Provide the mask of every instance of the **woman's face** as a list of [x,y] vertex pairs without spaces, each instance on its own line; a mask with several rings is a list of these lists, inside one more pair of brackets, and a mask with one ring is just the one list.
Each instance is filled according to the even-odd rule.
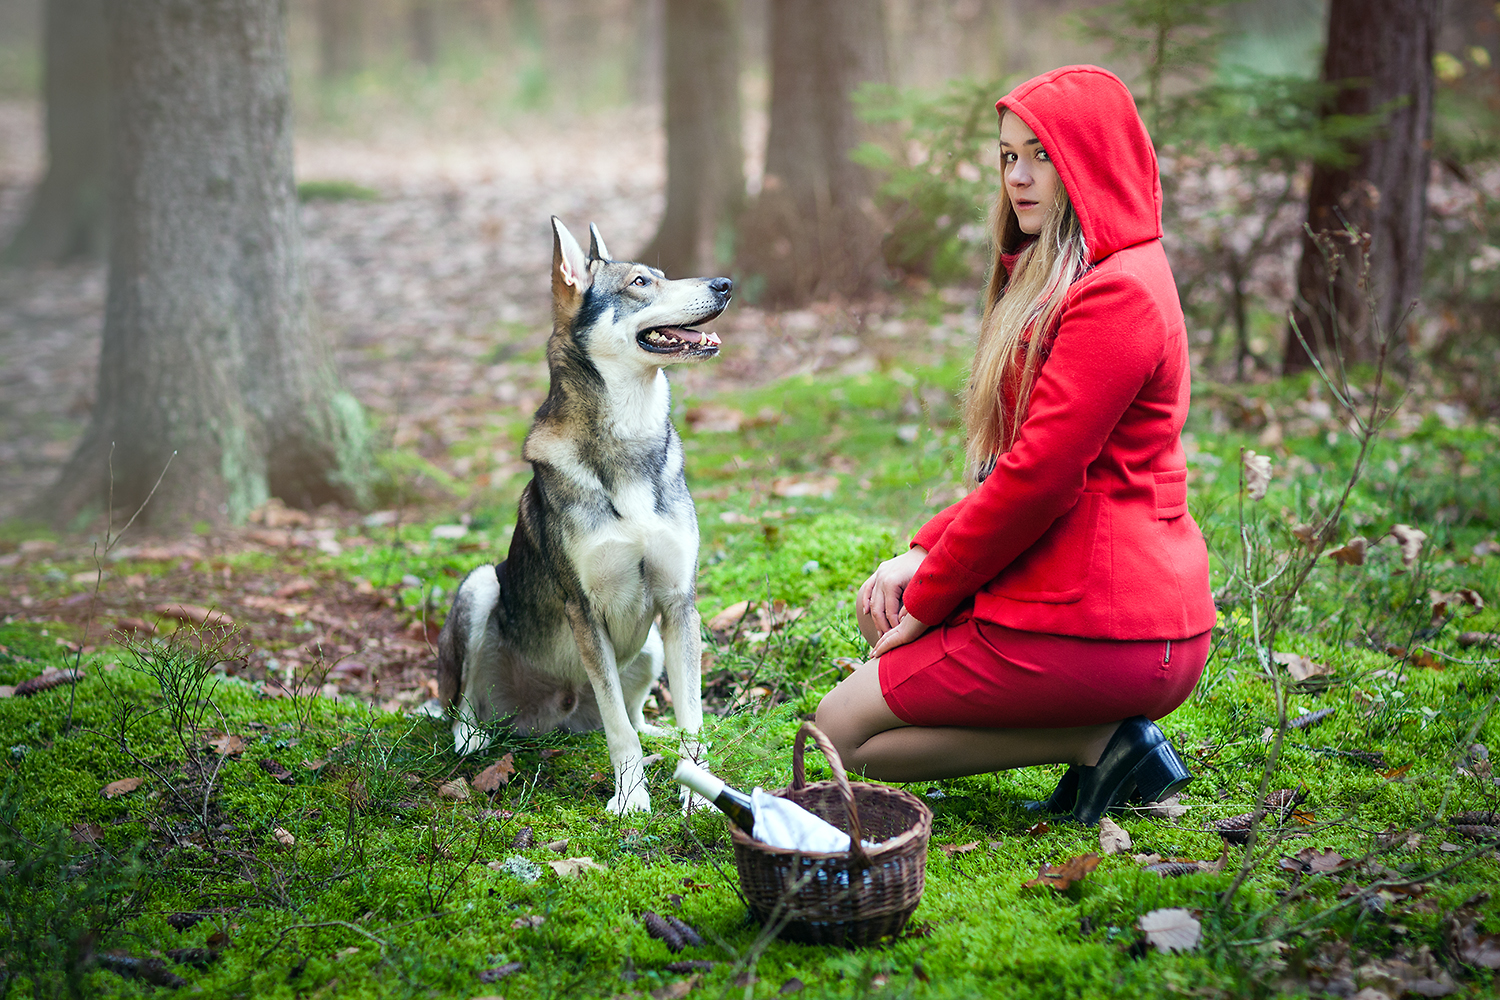
[[1033,131],[1016,114],[1006,113],[1000,122],[1000,142],[1003,164],[1004,188],[1023,234],[1034,235],[1040,232],[1046,215],[1056,201],[1061,185],[1056,168]]

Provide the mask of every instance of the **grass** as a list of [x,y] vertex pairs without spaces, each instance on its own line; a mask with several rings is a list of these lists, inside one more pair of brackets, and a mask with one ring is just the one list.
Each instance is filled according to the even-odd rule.
[[[1494,995],[1494,973],[1462,964],[1449,937],[1450,915],[1500,880],[1495,848],[1465,838],[1445,822],[1456,811],[1500,808],[1500,793],[1469,744],[1497,745],[1495,653],[1458,645],[1460,631],[1500,631],[1494,607],[1433,618],[1429,592],[1472,588],[1488,602],[1500,596],[1500,558],[1472,552],[1500,526],[1500,432],[1414,400],[1378,441],[1338,537],[1381,538],[1397,522],[1421,527],[1431,538],[1410,566],[1387,539],[1358,567],[1320,559],[1278,635],[1277,648],[1333,667],[1333,674],[1286,686],[1289,716],[1332,709],[1317,725],[1290,730],[1270,787],[1306,789],[1307,799],[1226,903],[1243,849],[1229,846],[1224,869],[1162,879],[1130,853],[1214,862],[1225,847],[1205,823],[1252,809],[1278,711],[1249,639],[1249,605],[1234,578],[1242,529],[1267,567],[1299,545],[1290,530],[1326,505],[1352,460],[1356,443],[1301,382],[1256,388],[1200,385],[1188,434],[1193,509],[1210,543],[1221,612],[1214,656],[1195,695],[1163,724],[1198,772],[1178,820],[1120,816],[1135,843],[1066,891],[1022,886],[1041,866],[1099,850],[1098,832],[1059,822],[1040,829],[1019,804],[1048,790],[1060,767],[910,785],[936,813],[925,895],[909,936],[858,952],[772,942],[740,981],[758,934],[738,896],[723,820],[674,812],[670,745],[648,776],[657,813],[617,819],[605,813],[609,766],[602,735],[503,738],[491,752],[458,759],[443,728],[350,699],[268,698],[264,684],[222,670],[227,653],[183,630],[151,647],[105,646],[84,659],[84,682],[0,703],[0,939],[11,996],[142,995],[155,988],[85,961],[87,954],[165,955],[176,948],[215,948],[207,968],[172,966],[206,996],[670,996],[772,996],[798,980],[804,996],[1268,996],[1314,994],[1339,977],[1389,990],[1394,958],[1453,976],[1461,995]],[[790,624],[715,642],[705,684],[724,711],[706,720],[712,766],[734,785],[784,786],[796,727],[838,675],[835,657],[862,655],[847,606],[856,584],[957,488],[959,367],[943,363],[835,379],[796,378],[766,389],[680,403],[680,426],[708,403],[740,413],[739,430],[684,432],[703,531],[700,589],[705,618],[738,600],[779,600],[808,611]],[[471,532],[461,540],[430,539],[427,523],[370,532],[375,543],[303,556],[297,571],[325,584],[360,577],[398,602],[403,615],[442,614],[433,594],[505,544],[520,477],[465,497]],[[0,626],[0,685],[65,664],[69,625],[14,619]],[[1137,919],[1164,906],[1192,909],[1205,926],[1200,947],[1172,956],[1145,949]],[[34,561],[15,572],[37,599],[88,593],[88,564]],[[1270,452],[1277,470],[1268,496],[1237,514],[1240,448]],[[438,790],[455,776],[472,777],[508,753],[516,774],[493,795],[447,800]],[[642,927],[644,912],[675,913],[709,942],[676,956]],[[1290,874],[1277,861],[1310,847],[1363,861],[1330,874]],[[563,878],[545,862],[587,856],[605,868]],[[226,562],[237,575],[274,569],[268,556],[240,555]],[[1500,908],[1478,903],[1477,933],[1500,933]],[[100,789],[125,776],[146,778],[137,790],[109,799]],[[225,757],[209,745],[224,734],[242,737],[244,750]],[[1379,881],[1416,883],[1420,893],[1359,891]],[[668,964],[690,958],[716,962],[707,972],[672,972]],[[160,577],[183,571],[165,559],[132,567]],[[515,963],[519,969],[490,984],[477,976]]]

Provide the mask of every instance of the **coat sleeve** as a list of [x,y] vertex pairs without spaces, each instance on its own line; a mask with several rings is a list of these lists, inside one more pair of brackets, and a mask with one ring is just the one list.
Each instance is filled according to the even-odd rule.
[[951,514],[904,594],[904,606],[919,620],[930,625],[943,622],[962,601],[981,590],[1077,503],[1085,487],[1087,467],[1099,456],[1121,417],[1162,362],[1168,325],[1143,281],[1126,273],[1095,274],[1074,285],[1065,304],[1053,345],[1033,384],[1029,408],[1013,447],[1000,457],[993,472],[973,493],[929,522],[929,527]]
[[966,495],[935,515],[916,533],[911,542],[911,547],[920,547],[929,550],[935,546],[948,526],[959,513],[970,498]]

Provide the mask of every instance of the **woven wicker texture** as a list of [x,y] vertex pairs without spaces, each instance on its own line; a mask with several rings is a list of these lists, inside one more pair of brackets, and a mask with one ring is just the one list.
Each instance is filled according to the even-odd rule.
[[[888,786],[849,781],[834,745],[811,722],[805,722],[797,734],[793,756],[793,784],[777,793],[852,835],[851,851],[839,853],[804,853],[768,846],[730,827],[741,886],[757,918],[763,923],[780,924],[779,937],[804,943],[861,946],[900,932],[919,903],[925,884],[925,862],[932,821],[931,810],[912,794]],[[828,760],[835,780],[808,784],[805,779],[804,746],[811,737]],[[877,844],[866,850],[860,842],[867,839]]]

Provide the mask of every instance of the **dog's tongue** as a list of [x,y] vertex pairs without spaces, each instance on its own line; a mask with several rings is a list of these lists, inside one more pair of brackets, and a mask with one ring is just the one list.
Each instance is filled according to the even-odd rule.
[[684,328],[666,328],[662,332],[692,344],[706,344],[712,346],[721,346],[721,341],[714,332],[706,332]]

